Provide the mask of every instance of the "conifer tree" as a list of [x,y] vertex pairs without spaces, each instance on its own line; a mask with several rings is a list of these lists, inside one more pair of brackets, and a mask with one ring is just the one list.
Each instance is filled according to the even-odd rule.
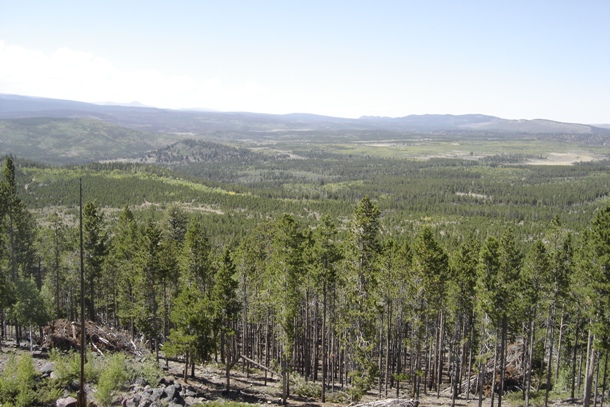
[[[6,281],[6,293],[0,294],[0,301],[10,306],[25,299],[20,299],[20,295],[25,295],[25,291],[18,288],[27,285],[25,281],[37,276],[37,288],[40,289],[41,283],[41,276],[36,272],[39,258],[35,250],[36,232],[37,231],[33,217],[23,201],[17,194],[16,169],[12,158],[8,156],[3,170],[4,180],[0,188],[2,197],[2,209],[0,213],[4,212],[4,218],[5,226],[8,236],[3,239],[8,248],[0,251],[6,253],[8,266],[7,271],[1,279]],[[15,320],[17,341],[19,343],[19,335],[21,331],[19,320]],[[9,313],[14,316],[15,312]]]
[[[569,233],[566,237],[551,249],[551,271],[549,275],[546,292],[550,310],[547,324],[550,330],[549,339],[549,345],[547,363],[547,369],[545,395],[545,407],[548,405],[548,399],[551,386],[552,361],[554,352],[556,317],[558,309],[562,310],[569,292],[569,282],[571,277],[573,265],[573,256],[572,237]],[[558,346],[561,347],[561,340]]]
[[378,264],[377,260],[380,250],[378,238],[380,226],[380,211],[366,195],[356,208],[350,226],[344,263],[346,267],[347,279],[346,288],[347,294],[346,313],[345,317],[350,321],[345,339],[350,342],[353,355],[354,369],[351,373],[352,377],[352,399],[357,400],[371,387],[377,377],[378,373],[373,353],[375,348],[377,339],[376,330],[378,287]]
[[120,271],[117,275],[117,306],[115,312],[119,318],[122,325],[129,328],[132,336],[135,334],[135,320],[138,315],[139,309],[137,305],[138,299],[138,268],[137,259],[140,248],[141,234],[138,222],[130,208],[126,206],[119,215],[117,223],[113,235],[112,243],[109,253],[109,259],[110,266]]
[[189,223],[186,231],[180,261],[182,272],[189,279],[193,281],[202,294],[208,295],[211,288],[213,279],[212,266],[211,246],[205,230],[199,218],[192,218]]
[[449,268],[448,255],[435,239],[430,228],[425,227],[418,236],[413,246],[413,267],[421,281],[421,295],[425,305],[425,314],[422,319],[435,322],[432,329],[436,332],[434,362],[431,372],[430,388],[435,387],[438,395],[440,391],[440,383],[442,376],[443,345],[444,323],[446,303],[445,299],[449,277]]
[[[337,271],[338,262],[342,259],[342,253],[337,241],[337,230],[329,215],[325,215],[321,220],[319,224],[314,231],[313,236],[313,241],[306,254],[308,267],[314,276],[316,283],[316,289],[322,296],[322,305],[323,311],[321,332],[322,384],[321,401],[325,403],[326,395],[327,364],[328,354],[328,332],[333,330],[332,325],[329,326],[327,318],[329,303],[335,299],[338,280]],[[333,321],[335,315],[331,315],[330,321]]]
[[49,320],[49,316],[45,302],[33,278],[22,278],[17,281],[16,294],[16,300],[10,312],[12,318],[25,328],[29,327],[30,335],[30,339],[32,334],[32,326],[41,327],[45,325]]
[[57,318],[65,317],[65,310],[62,306],[66,301],[67,294],[65,289],[66,279],[66,268],[64,262],[64,256],[69,249],[68,234],[67,226],[57,212],[54,212],[47,217],[49,227],[42,230],[40,242],[42,254],[45,260],[47,272],[46,275],[46,283],[53,294],[54,300],[54,306],[53,315]]
[[213,315],[212,311],[213,305],[210,300],[210,295],[202,295],[199,288],[193,281],[183,280],[178,294],[175,299],[171,315],[174,326],[170,332],[168,342],[164,346],[165,353],[169,356],[181,355],[185,357],[184,376],[186,382],[190,365],[191,369],[197,363],[203,363],[207,362],[214,348],[213,333]]
[[[449,306],[448,310],[452,315],[452,317],[463,329],[457,341],[462,343],[462,350],[455,367],[455,371],[452,377],[454,386],[452,394],[452,404],[460,391],[462,373],[469,377],[472,370],[472,355],[475,338],[475,305],[478,258],[478,254],[480,250],[480,243],[471,232],[456,250],[452,259],[451,276],[448,289]],[[470,398],[470,379],[467,383],[466,395]]]
[[[476,306],[481,316],[481,335],[483,342],[480,347],[481,370],[486,365],[485,360],[488,356],[485,350],[488,344],[486,343],[488,335],[486,329],[490,324],[496,331],[502,320],[503,298],[501,295],[499,287],[501,285],[500,272],[501,263],[499,242],[495,237],[491,236],[484,241],[479,254],[479,262],[477,270],[477,281],[476,285],[477,301]],[[494,370],[492,382],[492,403],[495,393],[495,385],[497,361],[497,335],[493,338],[494,346]],[[479,383],[479,407],[482,402],[483,382]],[[485,372],[481,371],[481,377],[483,378]]]
[[296,221],[289,215],[285,215],[277,221],[273,241],[273,250],[271,254],[269,267],[273,274],[273,285],[276,313],[282,334],[283,349],[282,356],[282,369],[283,383],[282,400],[285,405],[289,392],[289,377],[293,361],[295,340],[298,327],[297,317],[302,294],[299,289],[304,269],[303,247],[304,237]]
[[189,222],[185,212],[177,204],[173,204],[169,206],[166,212],[166,225],[168,233],[168,238],[172,241],[176,242],[180,245],[184,242],[186,235]]
[[[180,259],[181,274],[177,292],[171,313],[171,319],[174,326],[170,333],[167,348],[170,354],[179,354],[185,356],[185,365],[184,376],[186,381],[189,363],[193,372],[195,363],[206,363],[215,347],[214,338],[214,303],[212,299],[213,279],[213,272],[211,247],[204,228],[199,218],[191,218],[186,229]],[[167,250],[170,245],[165,245],[165,257],[174,250]],[[167,265],[167,260],[161,263]]]
[[409,296],[410,277],[412,256],[408,242],[400,244],[393,239],[388,239],[382,246],[379,258],[379,283],[380,301],[378,322],[379,330],[378,358],[379,370],[379,393],[381,397],[382,390],[382,376],[385,387],[385,394],[387,398],[388,388],[391,382],[390,374],[392,366],[396,364],[394,377],[403,377],[401,356],[392,353],[392,347],[400,349],[402,347],[397,345],[402,341],[397,337],[393,337],[393,332],[396,336],[400,335],[403,316],[403,308],[406,308]]
[[530,403],[530,392],[532,380],[533,359],[536,336],[536,324],[537,314],[541,300],[543,288],[548,278],[551,269],[549,255],[545,245],[542,241],[536,239],[527,256],[520,280],[522,285],[523,300],[525,305],[524,314],[527,321],[528,343],[527,358],[525,367],[526,371],[523,388],[525,399],[525,406],[529,407]]
[[138,255],[138,277],[139,305],[140,311],[137,315],[136,323],[139,330],[145,334],[152,342],[155,353],[158,361],[159,355],[159,336],[162,332],[160,331],[158,310],[159,312],[159,297],[160,282],[162,271],[162,247],[161,245],[162,235],[161,231],[151,218],[149,219],[144,230],[141,241],[140,248]]
[[503,297],[502,308],[500,311],[500,328],[501,332],[500,345],[500,382],[498,395],[498,407],[502,407],[501,406],[504,389],[507,337],[509,326],[512,323],[521,315],[521,308],[523,304],[519,302],[519,279],[521,271],[523,256],[517,247],[513,231],[509,228],[503,234],[500,241],[500,268],[497,288],[499,291],[499,295]]
[[588,335],[587,357],[583,403],[584,407],[589,407],[591,403],[594,371],[598,360],[596,356],[599,349],[608,342],[610,335],[610,284],[610,205],[599,211],[592,224],[590,232],[584,234],[578,265],[578,274],[574,277],[578,285],[577,289],[582,299],[583,313],[589,320]]
[[220,338],[225,347],[225,354],[227,355],[226,368],[226,390],[230,390],[230,371],[233,364],[237,361],[236,348],[234,341],[240,306],[237,296],[238,283],[235,277],[236,272],[235,267],[231,258],[231,253],[229,249],[225,249],[219,268],[214,277],[214,284],[212,292],[212,305],[214,309],[214,324],[216,331],[220,331]]
[[85,268],[85,273],[89,290],[87,301],[90,321],[96,321],[96,305],[99,281],[102,273],[103,263],[107,254],[108,247],[107,246],[108,237],[104,229],[105,228],[103,215],[92,201],[88,201],[83,208],[83,217]]

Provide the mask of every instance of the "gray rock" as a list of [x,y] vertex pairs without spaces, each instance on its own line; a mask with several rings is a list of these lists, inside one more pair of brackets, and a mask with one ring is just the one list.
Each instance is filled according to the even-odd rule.
[[122,406],[125,407],[138,407],[138,403],[137,403],[132,399],[127,399],[123,401]]
[[169,400],[173,400],[176,394],[178,394],[178,391],[174,385],[170,385],[166,387],[164,391],[165,391],[166,396]]
[[45,364],[40,368],[40,372],[44,375],[45,374],[50,375],[54,370],[54,363],[50,362]]
[[77,381],[73,380],[68,386],[68,390],[72,392],[76,392],[80,391],[80,383]]
[[145,391],[140,385],[136,384],[131,384],[129,387],[130,391],[133,393],[141,393]]
[[200,397],[192,397],[188,396],[184,399],[187,406],[192,406],[192,405],[205,403],[205,399]]
[[149,399],[146,398],[141,400],[137,407],[150,407],[152,403],[153,402]]
[[69,397],[65,398],[61,398],[56,401],[56,407],[76,407],[77,403],[76,399],[72,397]]
[[137,377],[135,380],[135,384],[139,385],[140,386],[144,386],[148,384],[146,380],[145,379],[141,377]]
[[156,401],[164,397],[165,394],[164,389],[158,388],[157,389],[153,389],[152,392],[150,399],[153,401]]
[[184,399],[177,392],[175,396],[170,402],[170,404],[178,405],[181,406],[185,406],[186,404],[186,403]]

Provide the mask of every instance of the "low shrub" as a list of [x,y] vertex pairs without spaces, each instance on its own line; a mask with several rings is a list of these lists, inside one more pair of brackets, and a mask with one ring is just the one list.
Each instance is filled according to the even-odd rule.
[[24,354],[18,358],[12,354],[7,362],[4,370],[0,376],[0,405],[6,406],[25,407],[33,405],[37,397],[36,392],[36,381],[39,376],[34,367],[32,356],[29,354]]
[[97,388],[97,393],[96,397],[102,405],[109,405],[112,399],[113,394],[115,390],[120,389],[130,380],[130,374],[126,368],[126,357],[122,354],[113,354],[106,363],[99,377]]

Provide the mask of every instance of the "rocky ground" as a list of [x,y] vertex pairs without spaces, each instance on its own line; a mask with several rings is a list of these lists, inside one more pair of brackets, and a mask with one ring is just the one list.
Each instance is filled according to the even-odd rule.
[[[239,364],[232,370],[231,391],[226,393],[224,372],[222,368],[213,364],[197,368],[194,377],[184,381],[182,377],[182,363],[161,361],[165,376],[156,383],[146,383],[140,378],[128,388],[116,395],[112,405],[131,407],[157,407],[196,406],[212,401],[235,401],[261,405],[281,405],[281,391],[280,382],[277,377],[267,377],[266,384],[264,372],[256,370],[245,371]],[[53,375],[53,363],[49,362],[46,350],[36,347],[33,353],[36,370],[44,376]],[[11,354],[16,353],[30,352],[29,346],[16,347],[14,343],[5,342],[0,349],[0,371],[4,370],[6,361]],[[340,404],[322,403],[315,399],[293,395],[288,401],[289,405],[301,407],[334,407]],[[439,398],[434,395],[423,395],[419,401],[419,406],[449,406],[451,402],[448,392],[442,392]],[[76,401],[68,397],[77,393],[78,387],[65,390],[63,397],[58,406],[71,406]],[[466,400],[464,395],[456,401],[456,407],[478,407],[478,399]],[[553,400],[552,405],[569,407],[583,405],[579,400]],[[358,404],[375,403],[375,407],[379,407],[379,397],[371,391]],[[504,399],[502,404],[508,407],[517,407],[523,405],[522,402]],[[95,400],[95,389],[89,385],[86,389],[89,400]],[[486,407],[490,405],[490,399],[486,398],[482,404]]]

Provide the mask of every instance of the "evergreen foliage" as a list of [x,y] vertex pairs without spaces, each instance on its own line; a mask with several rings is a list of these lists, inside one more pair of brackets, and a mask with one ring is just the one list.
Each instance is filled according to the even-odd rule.
[[[560,379],[565,387],[577,388],[566,377],[584,382],[584,399],[591,403],[597,369],[604,363],[610,342],[610,206],[605,206],[607,163],[583,164],[570,169],[531,169],[517,166],[502,168],[454,161],[417,163],[373,160],[353,166],[359,174],[350,174],[351,162],[334,169],[299,162],[288,176],[277,162],[259,180],[228,187],[219,180],[204,183],[167,170],[132,164],[105,164],[48,170],[19,164],[7,158],[0,187],[0,306],[4,324],[21,340],[55,316],[78,319],[77,287],[79,264],[74,179],[82,175],[92,196],[84,207],[87,319],[129,330],[134,337],[142,337],[154,352],[183,358],[185,379],[195,366],[215,359],[226,366],[227,378],[241,355],[243,364],[257,363],[283,375],[283,399],[289,397],[291,374],[316,384],[298,386],[323,398],[340,387],[346,388],[353,402],[376,386],[379,396],[391,390],[413,397],[451,385],[453,400],[461,393],[479,391],[483,387],[460,388],[489,361],[498,383],[504,383],[507,348],[516,341],[522,346],[527,374],[523,388],[548,392]],[[299,172],[309,182],[279,186]],[[108,396],[123,378],[109,376],[106,387]],[[493,393],[500,403],[506,390],[499,384]],[[537,396],[526,391],[526,404]],[[580,358],[585,366],[581,371],[575,368]],[[329,154],[308,151],[308,157]],[[244,154],[254,162],[261,158]]]

